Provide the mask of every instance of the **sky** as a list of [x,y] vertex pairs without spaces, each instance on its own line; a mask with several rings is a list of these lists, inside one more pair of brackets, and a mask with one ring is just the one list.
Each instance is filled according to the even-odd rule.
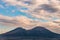
[[52,32],[59,33],[60,34],[59,30],[60,31],[59,27],[60,29],[60,1],[58,0],[43,0],[45,1],[41,0],[0,0],[0,34],[5,33],[14,29],[18,27],[21,27],[27,30],[31,29],[37,26],[41,26],[46,28],[52,31]]

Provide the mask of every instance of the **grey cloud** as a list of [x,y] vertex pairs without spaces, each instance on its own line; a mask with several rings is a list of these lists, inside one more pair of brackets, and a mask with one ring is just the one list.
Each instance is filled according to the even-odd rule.
[[31,1],[34,1],[32,0],[17,0],[15,1],[20,1],[24,3],[24,4],[31,5],[35,3]]
[[0,19],[0,22],[6,23],[17,24],[18,24],[18,21],[12,20]]
[[41,7],[41,9],[51,13],[54,13],[58,11],[58,9],[53,7],[52,6],[52,5],[47,4],[43,4],[39,6]]

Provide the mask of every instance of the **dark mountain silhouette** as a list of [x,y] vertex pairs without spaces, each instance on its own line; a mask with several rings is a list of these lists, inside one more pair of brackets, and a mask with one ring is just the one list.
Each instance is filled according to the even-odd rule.
[[54,37],[54,38],[58,36],[59,34],[54,33],[43,27],[37,27],[31,30],[29,30],[29,36],[33,36],[40,37],[45,37],[43,38],[47,37],[52,38]]
[[5,36],[9,36],[14,37],[21,36],[25,36],[26,34],[26,30],[22,28],[17,28],[13,30],[4,34],[1,35]]
[[23,37],[21,36],[28,37],[37,37],[50,38],[56,38],[60,37],[60,34],[58,34],[54,33],[43,27],[36,27],[30,30],[26,30],[22,28],[17,28],[9,32],[2,34],[2,36],[7,37]]

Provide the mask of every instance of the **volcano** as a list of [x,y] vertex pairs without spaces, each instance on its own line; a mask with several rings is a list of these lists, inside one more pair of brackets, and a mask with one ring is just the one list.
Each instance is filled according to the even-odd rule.
[[4,37],[37,37],[50,38],[56,38],[60,37],[60,34],[58,34],[54,33],[43,27],[36,27],[30,30],[26,30],[22,28],[18,27],[20,28],[17,28],[13,30],[3,34],[0,34]]

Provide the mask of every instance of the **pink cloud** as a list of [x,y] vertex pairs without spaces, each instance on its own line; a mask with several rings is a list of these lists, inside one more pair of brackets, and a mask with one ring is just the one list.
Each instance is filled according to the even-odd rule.
[[[12,25],[12,26],[15,25],[17,27],[17,26],[20,26],[20,27],[26,28],[26,29],[31,29],[31,28],[34,28],[35,26],[42,26],[48,28],[49,30],[53,31],[53,32],[60,33],[60,32],[59,32],[60,30],[58,28],[60,28],[60,23],[59,23],[60,21],[58,21],[57,20],[55,21],[52,19],[55,18],[55,17],[58,18],[60,20],[60,11],[59,10],[60,10],[60,6],[59,3],[56,0],[51,0],[52,3],[49,3],[49,1],[48,0],[45,0],[43,1],[41,0],[41,1],[40,0],[34,0],[32,1],[34,4],[33,5],[27,5],[27,4],[24,4],[22,0],[19,1],[16,1],[16,0],[5,0],[4,2],[6,3],[13,6],[17,6],[18,9],[18,6],[23,6],[23,7],[26,7],[30,9],[25,11],[25,10],[18,10],[23,12],[30,13],[30,15],[32,15],[34,17],[38,19],[40,19],[41,18],[42,19],[48,20],[48,22],[45,23],[44,22],[36,21],[24,16],[9,17],[9,16],[4,16],[2,15],[0,16],[0,20],[1,22],[0,22],[1,24],[5,24],[6,25],[6,24],[9,25],[9,24]],[[58,11],[54,12],[54,13],[51,13],[46,11],[47,10],[41,9],[41,5],[45,4],[51,6],[52,8],[56,8],[56,10],[58,10]],[[57,30],[54,30],[57,29]],[[19,5],[17,6],[17,5]],[[57,3],[56,2],[57,2]],[[14,12],[14,11],[13,12]],[[3,20],[3,21],[2,21]],[[13,25],[12,25],[13,24]]]

